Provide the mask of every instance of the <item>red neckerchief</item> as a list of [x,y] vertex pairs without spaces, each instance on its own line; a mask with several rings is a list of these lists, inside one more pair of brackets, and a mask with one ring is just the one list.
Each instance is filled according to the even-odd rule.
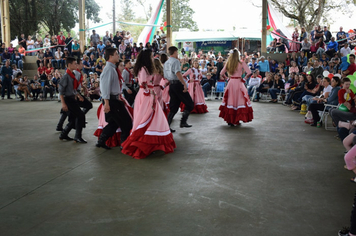
[[196,77],[195,70],[197,70],[198,71],[198,80],[200,76],[200,70],[195,68],[191,68],[193,69],[192,73],[193,71],[193,76],[194,80],[197,79]]
[[82,84],[83,80],[83,76],[80,70],[79,69],[75,69],[80,73],[80,77],[79,84]]
[[124,82],[123,78],[121,74],[121,73],[117,67],[116,66],[116,70],[118,74],[119,83],[120,85],[120,90],[122,86],[122,85]]
[[73,80],[73,86],[74,90],[77,90],[78,86],[79,88],[79,83],[76,78],[74,74],[68,69],[67,68],[66,72]]
[[129,83],[132,84],[133,77],[134,77],[131,72],[130,70],[125,67],[125,69],[129,74]]

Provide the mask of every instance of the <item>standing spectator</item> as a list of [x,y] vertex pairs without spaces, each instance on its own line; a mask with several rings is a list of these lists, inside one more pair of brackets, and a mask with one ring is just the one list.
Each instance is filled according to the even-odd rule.
[[125,51],[125,56],[127,59],[131,59],[132,49],[131,43],[129,43],[126,48]]
[[321,38],[323,39],[324,35],[324,31],[322,30],[320,25],[319,24],[315,32],[315,36],[313,37],[315,37],[315,41],[319,41],[320,37]]
[[106,44],[106,42],[110,39],[109,32],[110,31],[106,31],[106,35],[104,36],[103,37],[102,42],[105,46]]
[[49,34],[46,34],[44,40],[43,48],[44,47],[50,47],[51,46],[51,42],[49,36]]
[[330,31],[329,31],[327,26],[324,26],[324,29],[325,43],[331,42],[330,41],[332,37],[332,35]]
[[306,31],[305,27],[301,27],[300,42],[303,42],[305,38],[306,39],[308,40],[308,33]]
[[58,47],[56,52],[55,53],[54,59],[52,59],[52,65],[54,69],[60,69],[62,64],[62,58],[63,52],[61,51],[61,47]]
[[[26,42],[27,50],[31,50],[34,49],[34,41],[33,41],[31,36],[28,36],[28,40]],[[31,56],[34,54],[31,52],[29,52],[28,55]]]
[[116,49],[117,47],[118,49],[121,44],[121,42],[123,39],[121,36],[119,31],[117,31],[116,34],[113,39],[114,43],[116,45]]
[[340,30],[337,34],[336,36],[337,40],[337,41],[341,39],[341,35],[342,36],[347,34],[343,31],[343,27],[341,25]]
[[72,42],[73,38],[72,38],[70,33],[68,31],[67,38],[65,39],[65,43],[66,47],[68,50],[69,55],[72,56]]
[[[58,44],[58,43],[57,39],[55,35],[52,35],[51,40],[51,46],[57,46]],[[54,55],[57,50],[56,47],[52,47],[54,48],[51,48],[52,55]]]
[[260,74],[262,77],[262,78],[266,77],[266,72],[270,72],[269,62],[266,60],[265,59],[264,55],[263,57],[262,55],[258,63]]
[[21,34],[21,36],[18,40],[18,43],[24,47],[26,51],[26,39],[24,34]]
[[90,42],[94,44],[92,45],[96,48],[99,43],[100,39],[100,37],[98,34],[97,35],[95,30],[92,30],[92,35],[90,37]]
[[80,58],[80,45],[79,45],[77,40],[74,40],[74,44],[72,46],[72,55],[73,57]]
[[66,46],[65,39],[66,39],[64,35],[63,36],[63,32],[60,32],[60,36],[59,34],[57,37],[58,46],[61,47],[61,51],[63,52],[64,50],[65,44]]
[[297,42],[299,37],[298,28],[295,28],[295,31],[293,32],[292,37],[293,41],[294,41],[296,42],[291,42],[290,45],[290,52],[298,52],[299,50],[299,44]]
[[121,59],[124,54],[126,49],[126,45],[125,45],[123,40],[122,40],[120,45],[119,46],[119,54]]
[[314,30],[313,29],[310,33],[310,41],[313,42],[315,41],[315,35],[318,27],[316,26],[315,25]]
[[125,43],[126,45],[130,44],[133,45],[133,38],[130,33],[131,32],[127,32]]
[[8,99],[12,99],[10,95],[11,89],[11,84],[13,72],[12,68],[10,66],[10,60],[6,60],[5,65],[1,68],[2,84],[2,95],[1,93],[2,100],[4,100],[5,92],[6,89],[7,91],[7,97]]

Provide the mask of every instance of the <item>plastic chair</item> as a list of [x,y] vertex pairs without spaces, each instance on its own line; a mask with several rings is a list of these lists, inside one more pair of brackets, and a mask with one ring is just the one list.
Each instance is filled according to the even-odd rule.
[[321,116],[319,112],[320,118],[319,122],[322,122],[324,119],[324,124],[325,130],[336,131],[336,128],[334,127],[328,127],[328,116],[330,115],[329,112],[330,108],[334,108],[338,109],[339,105],[336,105],[324,104],[324,110],[321,112]]

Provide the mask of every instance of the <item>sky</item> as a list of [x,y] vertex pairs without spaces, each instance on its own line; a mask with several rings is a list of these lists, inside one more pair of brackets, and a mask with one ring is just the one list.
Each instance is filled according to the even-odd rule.
[[[216,30],[219,29],[232,30],[234,26],[238,29],[243,27],[255,30],[261,30],[261,8],[256,7],[248,0],[218,0],[220,1],[212,0],[190,0],[190,6],[195,12],[192,19],[197,22],[199,30],[206,29]],[[356,28],[356,24],[351,21],[349,15],[339,14],[335,13],[333,20],[335,21],[331,26],[331,31],[338,31],[339,27],[343,25],[345,32],[352,28]],[[98,4],[102,6],[99,17],[102,19],[102,23],[96,24],[91,23],[90,27],[110,22],[113,20],[107,16],[112,14],[113,0],[95,0]],[[133,8],[136,15],[144,17],[143,7],[137,4]],[[113,26],[109,26],[105,27],[97,28],[97,32],[100,35],[104,35],[106,30],[111,30]],[[158,4],[158,0],[146,0],[147,4],[152,3],[153,8]],[[120,10],[120,0],[116,0],[116,16]],[[290,22],[288,18],[282,18],[286,25]],[[356,11],[356,7],[352,8]],[[255,2],[258,0],[252,0]],[[104,2],[107,4],[102,4]]]

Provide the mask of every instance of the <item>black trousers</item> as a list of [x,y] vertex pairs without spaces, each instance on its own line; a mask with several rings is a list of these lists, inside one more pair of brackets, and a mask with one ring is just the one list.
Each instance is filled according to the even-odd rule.
[[129,93],[125,90],[123,90],[123,93],[125,98],[130,105],[131,106],[133,105],[135,98],[137,94],[137,93],[134,88],[133,86],[128,86],[128,87],[132,92],[132,94],[127,94]]
[[5,94],[5,90],[7,90],[7,97],[10,98],[11,88],[11,77],[10,79],[4,78],[2,81],[2,88],[1,95],[4,99]]
[[[77,100],[78,105],[82,108],[83,108],[82,110],[84,114],[84,115],[93,107],[91,102],[87,100],[84,96],[82,96],[84,100],[85,101],[81,101],[83,102]],[[60,113],[61,115],[58,124],[57,123],[57,128],[62,128],[64,123],[70,112],[65,112],[61,109]],[[85,127],[85,122],[84,125]]]
[[98,99],[101,97],[99,95],[95,94],[91,94],[89,95],[90,99],[95,100],[93,99]]
[[171,83],[169,86],[170,104],[170,113],[174,114],[173,115],[177,113],[180,106],[181,102],[185,104],[185,110],[189,111],[189,112],[193,110],[194,108],[194,103],[189,93],[187,92],[183,92],[184,88],[183,84],[180,82],[178,83]]
[[80,130],[80,135],[82,129],[85,125],[85,115],[81,108],[80,107],[78,102],[75,98],[75,96],[71,96],[69,97],[65,97],[64,99],[66,104],[68,108],[69,115],[68,122],[69,120],[68,127],[71,129],[76,128],[77,131]]
[[47,97],[47,93],[50,93],[50,98],[53,98],[53,94],[54,90],[52,87],[47,87],[49,88],[44,87],[43,90],[43,98],[46,99]]
[[[107,113],[105,113],[105,119],[108,124],[105,126],[100,137],[98,138],[100,139],[105,143],[106,140],[115,134],[116,130],[120,127],[121,131],[121,143],[122,143],[126,140],[129,135],[132,128],[132,120],[130,116],[125,107],[124,102],[123,102],[119,100],[110,99],[109,101],[110,111]],[[105,103],[104,99],[103,101],[103,105]]]
[[310,110],[313,116],[314,124],[315,124],[315,126],[320,119],[320,115],[319,117],[318,111],[323,111],[324,109],[324,104],[315,103],[311,103],[309,107],[309,112]]

